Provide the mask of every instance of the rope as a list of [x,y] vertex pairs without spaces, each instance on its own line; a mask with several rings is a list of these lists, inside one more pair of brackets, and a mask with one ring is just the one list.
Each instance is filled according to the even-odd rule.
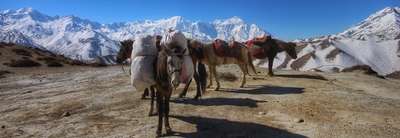
[[127,73],[124,68],[124,63],[123,65],[122,63],[121,68],[123,72],[129,74],[127,75],[131,75],[130,68],[128,73]]

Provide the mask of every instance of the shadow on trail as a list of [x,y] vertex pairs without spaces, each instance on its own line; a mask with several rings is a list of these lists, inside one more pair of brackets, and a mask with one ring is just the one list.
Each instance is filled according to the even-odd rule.
[[305,136],[289,132],[288,131],[260,124],[253,123],[249,122],[240,122],[223,119],[210,118],[194,116],[181,116],[169,116],[179,120],[183,121],[187,123],[194,124],[196,127],[196,132],[189,133],[185,133],[175,132],[172,136],[177,136],[190,138],[211,137],[226,137],[230,138],[232,137],[237,138],[235,137],[246,138],[258,138],[273,137],[282,138],[280,137],[289,138],[287,137],[294,138],[306,138]]
[[276,74],[275,77],[279,77],[292,78],[308,79],[320,80],[327,81],[329,80],[324,77],[320,75],[315,75],[299,74]]
[[257,103],[265,102],[267,101],[260,101],[247,98],[204,98],[206,99],[196,100],[180,100],[174,99],[176,100],[171,100],[171,102],[177,103],[194,105],[207,106],[222,106],[226,105],[235,106],[245,106],[253,108],[257,107]]
[[300,94],[304,92],[304,88],[298,87],[282,87],[278,86],[262,85],[250,85],[246,88],[240,89],[224,89],[220,91],[225,92],[237,93],[254,94],[273,94],[277,95],[288,94]]

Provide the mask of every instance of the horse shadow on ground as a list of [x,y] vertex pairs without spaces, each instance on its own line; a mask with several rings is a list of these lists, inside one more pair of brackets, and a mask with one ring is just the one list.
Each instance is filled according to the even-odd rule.
[[239,138],[258,138],[273,137],[282,138],[280,137],[287,138],[306,138],[306,136],[289,132],[285,130],[280,129],[264,125],[248,122],[244,122],[232,121],[224,119],[209,118],[196,116],[185,116],[173,115],[169,117],[172,117],[185,122],[192,124],[196,126],[196,132],[187,133],[181,132],[174,132],[173,136],[178,136],[188,138],[216,137],[223,137],[232,138],[230,137]]
[[320,75],[315,75],[299,74],[277,74],[273,76],[278,77],[293,78],[308,79],[320,80],[327,81],[329,80],[324,77]]
[[209,98],[198,100],[187,100],[179,99],[171,100],[171,102],[183,104],[197,105],[202,106],[223,106],[227,105],[234,106],[244,106],[252,108],[258,107],[257,104],[258,103],[266,102],[268,101],[253,100],[255,99],[245,98],[225,98],[220,97],[216,98]]
[[240,89],[224,89],[220,91],[225,92],[237,93],[250,94],[273,94],[277,95],[290,94],[300,94],[304,92],[304,88],[298,87],[286,87],[267,85],[250,85],[246,88]]

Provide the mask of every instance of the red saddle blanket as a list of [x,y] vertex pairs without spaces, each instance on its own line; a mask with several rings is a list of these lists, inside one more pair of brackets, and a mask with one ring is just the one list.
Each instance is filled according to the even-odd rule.
[[267,55],[265,52],[263,47],[256,45],[254,45],[254,40],[249,40],[251,41],[247,41],[246,44],[246,45],[249,50],[251,55],[256,58],[259,59],[264,59],[268,56]]
[[217,56],[222,57],[239,57],[240,55],[240,44],[238,42],[234,42],[229,44],[227,42],[218,39],[213,42],[213,47],[215,52]]

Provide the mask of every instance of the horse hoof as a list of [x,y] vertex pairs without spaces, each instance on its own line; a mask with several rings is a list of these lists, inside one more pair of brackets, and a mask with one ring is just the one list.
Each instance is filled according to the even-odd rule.
[[268,73],[269,78],[270,77],[274,76],[274,74],[272,73]]
[[157,130],[156,133],[157,137],[161,137],[162,135],[161,131],[159,130]]
[[240,88],[244,88],[244,86],[240,86]]
[[170,128],[166,128],[166,134],[169,135],[173,133],[172,129]]
[[219,91],[219,87],[218,87],[213,90],[215,91]]

